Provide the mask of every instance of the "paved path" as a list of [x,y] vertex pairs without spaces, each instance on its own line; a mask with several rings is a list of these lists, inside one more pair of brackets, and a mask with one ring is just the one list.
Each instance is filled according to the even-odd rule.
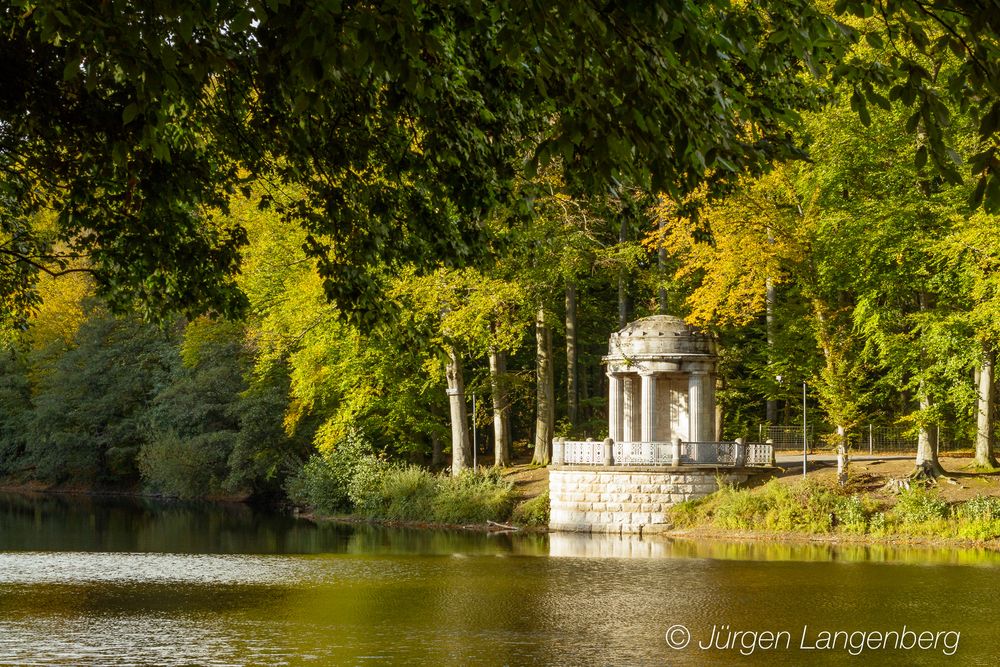
[[[876,461],[899,460],[908,460],[914,458],[916,454],[901,454],[894,453],[882,455],[870,455],[866,454],[851,456],[850,459],[853,462]],[[789,467],[795,465],[801,466],[802,460],[802,455],[778,454],[776,458],[777,465],[783,467]],[[810,466],[815,463],[836,464],[837,458],[835,454],[827,453],[818,453],[807,456]]]

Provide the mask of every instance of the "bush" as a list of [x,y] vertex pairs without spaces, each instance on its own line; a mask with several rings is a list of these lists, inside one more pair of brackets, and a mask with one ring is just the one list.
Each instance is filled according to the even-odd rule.
[[484,472],[467,470],[457,476],[449,477],[439,477],[439,490],[434,502],[434,520],[444,523],[483,523],[490,520],[503,521],[509,517],[513,509],[516,496],[512,483],[503,479],[498,470],[491,469]]
[[975,520],[980,520],[991,521],[995,519],[1000,519],[1000,497],[990,496],[977,496],[959,506],[957,513],[960,517]]
[[712,517],[713,523],[720,528],[743,530],[800,531],[814,533],[828,532],[832,527],[832,520],[838,499],[837,492],[833,489],[813,481],[784,484],[775,479],[756,489],[736,489],[732,487],[722,487],[712,498],[703,511]]
[[352,433],[339,442],[337,446],[325,455],[315,453],[298,472],[290,477],[286,484],[286,492],[291,500],[297,504],[309,506],[323,514],[332,514],[350,512],[354,506],[351,490],[363,467],[381,463],[374,457],[371,445],[357,434]]
[[539,495],[526,501],[515,507],[512,516],[512,521],[516,524],[527,526],[547,526],[550,519],[550,498],[548,490]]
[[385,504],[383,490],[383,480],[387,473],[398,466],[373,456],[367,456],[360,459],[354,469],[348,484],[348,497],[351,508],[358,514],[372,518],[382,517],[385,510]]
[[901,494],[891,513],[905,525],[914,525],[944,519],[948,516],[948,504],[930,492],[914,487]]
[[381,479],[373,502],[367,502],[367,509],[370,516],[394,520],[427,521],[434,515],[434,505],[438,490],[438,480],[432,473],[415,465],[405,466],[388,466],[381,472]]
[[859,495],[849,495],[837,499],[834,512],[838,522],[845,532],[859,533],[864,534],[868,527],[870,516],[874,513],[874,509]]
[[221,431],[183,439],[174,432],[169,431],[161,434],[152,441],[143,445],[139,450],[138,463],[139,470],[146,485],[153,491],[182,498],[193,498],[220,492],[226,473],[226,461],[232,448],[234,433],[230,431]]

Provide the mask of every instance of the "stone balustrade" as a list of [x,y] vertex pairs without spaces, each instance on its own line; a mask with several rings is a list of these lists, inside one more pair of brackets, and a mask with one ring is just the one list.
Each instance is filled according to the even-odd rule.
[[553,441],[553,466],[665,466],[706,465],[738,468],[747,467],[765,467],[773,465],[773,445],[760,443],[745,443],[740,439],[729,442],[686,442],[676,438],[673,442],[639,441],[616,442],[609,438],[603,441],[572,441],[559,438]]

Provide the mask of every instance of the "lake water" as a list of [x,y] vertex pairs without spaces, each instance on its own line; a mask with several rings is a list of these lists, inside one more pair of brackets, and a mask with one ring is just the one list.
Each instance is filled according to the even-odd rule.
[[313,523],[236,506],[167,504],[142,501],[0,494],[0,664],[119,665],[509,665],[898,664],[997,665],[1000,661],[996,611],[1000,557],[991,552],[655,541],[566,535],[472,534]]

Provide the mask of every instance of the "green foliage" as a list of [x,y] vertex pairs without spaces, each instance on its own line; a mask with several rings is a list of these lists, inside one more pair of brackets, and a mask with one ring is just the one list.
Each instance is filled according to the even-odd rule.
[[865,533],[868,527],[869,521],[874,509],[871,502],[866,502],[867,499],[859,495],[851,495],[838,498],[834,511],[838,523],[845,532]]
[[288,494],[294,501],[312,506],[322,514],[351,512],[367,518],[457,524],[507,520],[513,509],[516,496],[512,484],[503,480],[498,471],[466,471],[455,477],[434,474],[422,467],[394,463],[374,455],[370,447],[356,440],[324,456],[315,456],[288,482]]
[[992,496],[977,496],[961,504],[958,508],[956,514],[961,517],[976,520],[982,520],[991,521],[1000,519],[1000,497]]
[[315,429],[309,420],[305,421],[290,435],[284,427],[283,420],[289,406],[289,387],[288,366],[284,364],[269,364],[261,374],[253,376],[247,389],[240,395],[235,409],[238,415],[238,430],[228,462],[229,473],[224,486],[231,491],[246,490],[257,496],[280,494],[285,478],[298,469],[313,450],[312,441]]
[[35,478],[52,482],[68,481],[104,484],[127,484],[136,481],[135,458],[146,437],[145,409],[157,392],[166,386],[179,361],[169,335],[157,329],[127,320],[116,320],[95,311],[77,333],[74,347],[58,358],[39,380],[33,401],[33,410],[26,418],[26,443],[22,467],[33,466]]
[[512,483],[503,479],[498,469],[483,470],[465,470],[457,476],[438,476],[438,491],[433,504],[433,515],[437,521],[450,524],[469,523],[484,523],[489,520],[504,521],[511,515],[516,497]]
[[946,518],[949,514],[949,508],[948,503],[941,499],[935,494],[922,488],[914,486],[900,494],[896,504],[892,510],[892,516],[906,525],[921,524]]
[[139,455],[139,467],[147,487],[159,493],[188,498],[221,493],[229,473],[227,464],[236,444],[239,430],[240,396],[245,388],[244,375],[248,361],[242,351],[242,331],[230,324],[201,321],[187,325],[180,348],[184,364],[175,368],[169,384],[152,399],[146,414],[149,425],[149,441],[142,445]]
[[846,492],[841,488],[811,481],[786,484],[774,480],[761,487],[741,490],[725,487],[706,498],[680,503],[671,508],[670,515],[674,526],[688,528],[704,526],[734,530],[759,530],[810,533],[843,533],[884,537],[952,538],[984,541],[1000,539],[1000,497],[979,496],[952,508],[932,490],[916,487],[902,493],[884,510],[885,502],[863,493],[857,494]]
[[30,385],[27,376],[27,365],[23,355],[13,350],[4,350],[0,346],[0,474],[8,474],[16,472],[26,444],[25,435],[26,419],[30,413],[31,406]]
[[[819,533],[827,532],[831,529],[838,501],[836,491],[811,480],[792,484],[784,484],[776,480],[772,480],[758,489],[738,489],[724,485],[700,511],[704,516],[711,517],[712,524],[720,528],[740,530],[762,530]],[[680,510],[681,516],[688,515],[684,520],[690,521],[691,507]]]
[[546,491],[528,500],[521,503],[515,507],[511,517],[512,522],[518,525],[544,527],[548,526],[550,517],[550,499],[549,490]]
[[[381,463],[374,457],[371,445],[355,433],[339,442],[337,447],[322,454],[315,454],[286,482],[286,490],[290,499],[296,503],[313,507],[322,514],[336,514],[350,511],[354,505],[350,493],[353,484],[368,483],[370,467],[378,467]],[[367,488],[362,493],[367,494]]]
[[386,465],[377,471],[377,484],[368,486],[365,490],[369,495],[362,497],[360,487],[352,488],[352,497],[357,499],[357,507],[363,515],[368,517],[395,520],[426,521],[436,519],[435,501],[439,491],[438,481],[434,475],[425,469],[417,466]]
[[[823,102],[828,74],[852,89],[850,107],[868,124],[868,102],[883,106],[895,100],[915,109],[908,129],[923,128],[928,141],[922,157],[952,181],[957,173],[941,130],[950,118],[945,98],[975,108],[984,140],[996,136],[996,33],[985,7],[962,11],[911,1],[883,16],[893,37],[915,47],[890,49],[876,64],[856,55],[884,41],[878,29],[855,29],[845,15],[872,16],[873,2],[837,2],[832,15],[807,0],[624,3],[601,8],[565,1],[531,5],[506,1],[398,2],[370,5],[280,2],[263,3],[71,4],[43,1],[0,16],[13,94],[0,105],[4,133],[3,244],[19,269],[52,257],[45,239],[24,228],[23,219],[45,206],[58,213],[58,238],[74,243],[51,268],[59,271],[70,258],[88,256],[102,293],[120,307],[138,299],[149,316],[175,309],[234,313],[247,305],[234,284],[246,232],[214,217],[246,183],[246,171],[300,191],[295,201],[270,192],[260,199],[309,232],[307,250],[319,263],[328,295],[345,309],[378,309],[383,267],[466,262],[484,253],[483,214],[511,201],[518,175],[533,177],[540,167],[561,163],[571,188],[596,192],[624,182],[679,197],[707,181],[718,183],[798,154],[801,146],[790,130],[800,112]],[[990,146],[973,163],[986,177],[976,192],[991,203],[1000,197]],[[939,81],[933,74],[949,52],[958,55],[962,65]],[[29,289],[31,277],[18,274],[0,280],[6,293]]]
[[183,438],[172,431],[161,431],[141,447],[138,457],[138,468],[149,491],[178,498],[197,498],[221,492],[227,473],[226,463],[233,446],[234,433],[227,431],[211,432]]

